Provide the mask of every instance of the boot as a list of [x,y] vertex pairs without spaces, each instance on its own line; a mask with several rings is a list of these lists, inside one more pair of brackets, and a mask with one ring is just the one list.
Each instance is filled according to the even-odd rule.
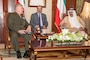
[[23,56],[25,58],[29,58],[30,57],[30,53],[29,50],[26,50]]
[[17,58],[22,58],[21,53],[20,51],[17,51]]

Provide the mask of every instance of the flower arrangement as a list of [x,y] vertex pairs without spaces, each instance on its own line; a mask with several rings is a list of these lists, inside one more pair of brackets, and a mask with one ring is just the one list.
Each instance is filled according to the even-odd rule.
[[50,36],[49,35],[47,41],[50,42],[48,41],[52,41],[65,42],[80,42],[88,39],[88,35],[84,32],[83,31],[79,32],[80,31],[75,32],[71,32],[67,29],[63,29],[61,33],[56,33]]

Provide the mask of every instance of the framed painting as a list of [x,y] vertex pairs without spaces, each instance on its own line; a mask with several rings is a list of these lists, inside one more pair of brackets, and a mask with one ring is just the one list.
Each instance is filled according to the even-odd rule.
[[46,0],[28,0],[28,6],[31,7],[36,7],[40,5],[40,6],[45,7],[46,7]]

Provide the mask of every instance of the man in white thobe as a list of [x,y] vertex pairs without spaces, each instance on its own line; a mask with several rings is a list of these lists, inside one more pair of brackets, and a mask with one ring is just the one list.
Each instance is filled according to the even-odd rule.
[[[78,31],[82,34],[86,34],[84,30],[85,30],[85,24],[82,19],[78,16],[76,14],[75,10],[71,9],[72,10],[68,10],[68,16],[65,17],[60,24],[61,28],[64,29],[69,29],[70,32],[77,32]],[[69,50],[69,52],[77,54],[81,53],[80,52],[80,50]]]

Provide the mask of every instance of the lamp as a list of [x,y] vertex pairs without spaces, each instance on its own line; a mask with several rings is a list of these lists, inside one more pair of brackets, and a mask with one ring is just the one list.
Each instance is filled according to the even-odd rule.
[[90,2],[89,2],[86,0],[84,3],[83,9],[80,15],[85,18],[86,18],[90,17]]
[[90,24],[90,0],[85,0],[84,3],[82,11],[80,15],[84,21],[85,23],[85,28],[87,29],[87,33],[90,34],[90,26],[89,28]]

